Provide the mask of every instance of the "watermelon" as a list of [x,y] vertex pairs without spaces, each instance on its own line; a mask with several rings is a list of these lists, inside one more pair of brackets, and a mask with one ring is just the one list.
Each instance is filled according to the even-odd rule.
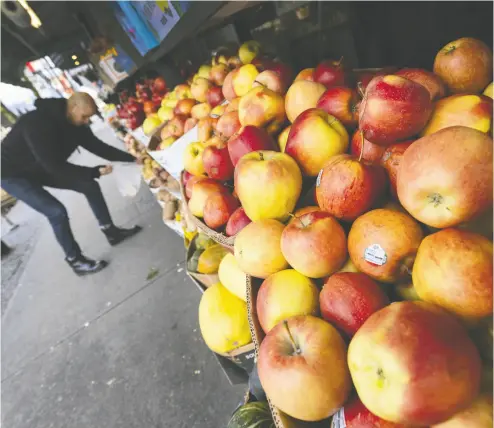
[[240,407],[233,415],[228,424],[227,428],[275,428],[275,424],[272,418],[269,406],[267,402],[251,402]]

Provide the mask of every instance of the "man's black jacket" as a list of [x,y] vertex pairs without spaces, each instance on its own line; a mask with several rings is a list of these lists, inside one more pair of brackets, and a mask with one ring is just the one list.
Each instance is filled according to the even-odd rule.
[[80,146],[101,157],[111,161],[134,162],[135,158],[129,154],[108,145],[96,138],[88,126],[76,126],[71,124],[66,117],[66,109],[67,101],[63,99],[38,99],[35,104],[37,109],[22,116],[17,122],[1,144],[1,178],[20,177],[34,179],[48,175],[63,181],[76,181],[92,179],[99,177],[98,167],[87,167],[71,164],[66,161],[74,151]]

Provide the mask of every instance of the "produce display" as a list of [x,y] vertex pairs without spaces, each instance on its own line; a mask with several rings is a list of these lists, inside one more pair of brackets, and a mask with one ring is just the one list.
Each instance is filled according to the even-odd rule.
[[[290,418],[294,427],[321,420],[333,427],[492,427],[492,398],[482,385],[492,383],[492,356],[493,270],[492,225],[484,231],[482,224],[492,224],[493,189],[492,90],[492,52],[483,42],[465,37],[448,44],[436,54],[433,71],[417,68],[370,70],[348,70],[344,59],[323,61],[296,74],[284,63],[264,57],[257,41],[242,44],[237,57],[220,57],[201,67],[193,77],[164,95],[156,114],[147,106],[149,126],[160,127],[160,149],[165,149],[196,125],[198,138],[186,147],[183,155],[182,208],[216,244],[202,237],[188,262],[189,272],[217,276],[217,282],[207,286],[199,306],[199,325],[205,342],[212,351],[224,355],[253,342],[256,346],[260,401],[243,405],[232,417],[228,427],[286,427],[280,415]],[[145,175],[161,188],[167,180],[152,162],[145,163]]]

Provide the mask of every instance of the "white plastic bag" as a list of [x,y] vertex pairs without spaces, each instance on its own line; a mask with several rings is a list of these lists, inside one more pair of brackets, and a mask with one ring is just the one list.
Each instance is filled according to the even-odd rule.
[[135,197],[139,190],[142,181],[141,170],[140,166],[134,163],[127,163],[123,164],[114,164],[113,169],[113,174],[116,181],[117,187],[122,196],[127,197]]

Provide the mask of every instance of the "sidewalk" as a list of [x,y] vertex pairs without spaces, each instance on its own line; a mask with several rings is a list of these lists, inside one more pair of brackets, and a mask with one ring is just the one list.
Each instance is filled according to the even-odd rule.
[[[114,248],[110,247],[101,233],[84,197],[68,191],[54,192],[68,208],[75,235],[86,254],[91,257],[109,259],[110,266],[98,274],[78,279],[69,269],[46,221],[42,219],[38,238],[21,279],[21,284],[15,292],[3,316],[2,331],[2,425],[11,428],[101,428],[218,428],[226,426],[229,416],[241,399],[246,385],[230,386],[214,357],[202,340],[198,326],[197,313],[200,293],[185,275],[183,242],[175,233],[164,226],[161,219],[161,210],[148,189],[143,188],[134,200],[123,199],[118,192],[112,175],[102,179],[101,183],[115,221],[119,225],[140,224],[145,228],[140,234]],[[102,140],[122,147],[108,128],[100,128],[95,132]],[[76,163],[95,165],[102,161],[85,152],[76,155]],[[158,275],[150,281],[146,279],[151,269],[158,269]]]

